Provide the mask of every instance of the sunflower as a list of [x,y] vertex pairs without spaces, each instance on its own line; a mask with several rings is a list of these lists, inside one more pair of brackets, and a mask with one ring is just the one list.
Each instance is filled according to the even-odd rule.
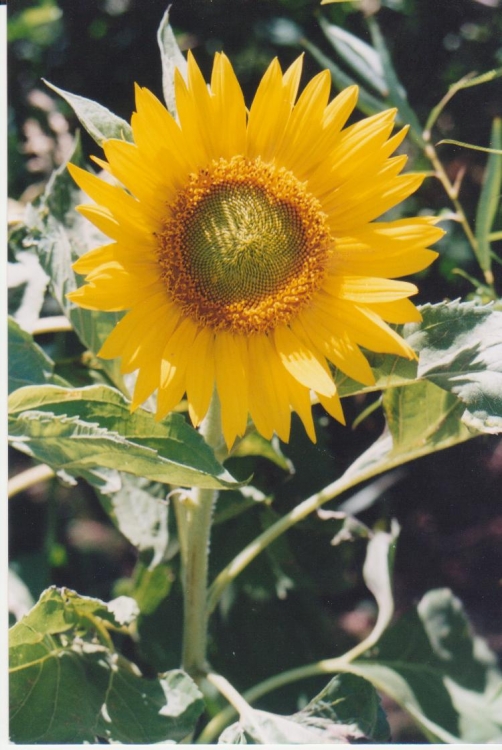
[[216,54],[209,88],[190,52],[187,81],[175,71],[176,120],[149,90],[136,86],[136,108],[131,121],[134,143],[112,138],[102,144],[107,161],[95,160],[115,178],[112,184],[70,164],[71,175],[96,204],[78,207],[112,242],[85,254],[73,266],[88,282],[68,296],[76,305],[93,310],[126,312],[98,353],[104,358],[121,357],[123,373],[138,371],[131,407],[135,409],[157,390],[157,418],[162,419],[186,395],[190,418],[196,427],[205,416],[215,388],[220,399],[223,434],[228,447],[245,432],[249,415],[262,436],[289,439],[292,410],[298,413],[311,440],[316,440],[311,408],[312,391],[333,418],[345,421],[330,364],[364,385],[374,384],[374,375],[361,348],[413,358],[415,353],[388,324],[420,321],[420,315],[408,298],[418,290],[412,283],[393,279],[426,268],[437,254],[426,248],[443,234],[429,217],[373,223],[376,218],[417,190],[424,175],[400,173],[406,161],[405,155],[391,156],[406,135],[406,128],[392,136],[396,110],[387,110],[342,129],[357,103],[357,87],[347,88],[329,103],[330,73],[324,70],[311,80],[297,99],[303,59],[299,58],[283,73],[276,59],[265,72],[249,109],[229,60],[224,54]]

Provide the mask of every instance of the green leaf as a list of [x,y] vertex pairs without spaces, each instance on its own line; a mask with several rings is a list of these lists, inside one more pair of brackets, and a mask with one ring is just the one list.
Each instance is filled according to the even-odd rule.
[[257,432],[253,430],[243,437],[232,451],[232,457],[255,456],[261,456],[266,458],[279,467],[290,474],[294,474],[294,468],[290,460],[281,451],[278,440],[267,440]]
[[384,395],[383,404],[389,427],[378,440],[351,465],[344,475],[347,479],[365,475],[372,476],[426,455],[450,447],[474,437],[476,433],[471,432],[461,420],[464,412],[464,406],[456,397],[427,382],[417,382],[407,386],[389,389]]
[[122,473],[120,477],[121,488],[116,492],[105,494],[99,493],[101,503],[106,511],[122,534],[141,552],[152,554],[148,567],[152,571],[165,558],[169,543],[168,520],[168,504],[166,500],[166,488],[162,485],[154,485],[141,477],[137,477]]
[[229,727],[219,738],[219,744],[329,744],[348,743],[367,740],[378,742],[388,741],[390,735],[389,728],[376,691],[369,682],[353,675],[343,674],[332,679],[327,687],[299,712],[288,717],[252,709],[240,718],[240,722]]
[[410,386],[395,388],[385,393],[383,403],[392,442],[391,459],[398,459],[408,456],[407,460],[460,443],[474,436],[461,421],[464,411],[463,405],[457,398],[434,385],[426,382],[418,382]]
[[[340,373],[336,374],[337,387],[342,396],[403,386],[414,389],[415,397],[410,393],[407,398],[402,391],[400,399],[409,398],[409,409],[413,409],[413,398],[423,398],[428,391],[418,387],[417,380],[434,384],[458,397],[459,401],[464,407],[461,417],[468,426],[480,432],[495,433],[502,431],[502,313],[491,306],[482,306],[475,303],[454,301],[420,307],[423,318],[421,323],[402,326],[396,328],[420,357],[418,363],[399,357],[366,353],[376,379],[375,386],[364,387]],[[422,405],[417,403],[413,418],[417,434],[423,428],[430,432],[426,425],[435,423],[434,416],[426,406],[421,418]],[[454,406],[454,400],[444,404],[446,410]],[[408,438],[415,441],[406,426]]]
[[35,342],[32,336],[21,328],[16,321],[9,317],[8,322],[8,344],[9,348],[8,369],[8,390],[10,394],[23,386],[52,382],[54,374],[54,363]]
[[461,604],[447,588],[427,592],[415,611],[407,614],[384,634],[369,658],[359,659],[349,666],[347,670],[366,678],[408,711],[431,741],[452,742],[459,741],[479,743],[492,742],[499,739],[502,732],[502,674],[496,665],[496,658],[481,639],[473,636]]
[[478,244],[478,257],[480,265],[483,271],[491,271],[491,245],[489,237],[500,203],[500,198],[502,183],[502,122],[501,118],[495,118],[492,126],[490,146],[500,153],[490,153],[487,163],[481,192],[477,208],[475,224],[475,233]]
[[166,11],[161,21],[157,34],[157,40],[160,48],[162,68],[162,81],[164,97],[169,112],[174,116],[176,115],[176,106],[174,80],[175,80],[175,70],[178,69],[186,80],[187,74],[187,63],[179,47],[169,22],[169,17],[170,5]]
[[438,589],[427,593],[418,605],[417,611],[436,657],[442,661],[445,675],[444,682],[452,698],[453,704],[459,715],[460,736],[465,742],[484,743],[499,740],[502,735],[502,673],[498,667],[496,655],[490,651],[484,639],[474,636],[461,602],[448,589]]
[[467,407],[462,417],[467,426],[482,432],[495,434],[502,431],[502,313],[489,306],[478,306],[473,303],[453,303],[422,307],[424,323],[413,330],[413,325],[407,326],[406,340],[420,355],[417,375],[455,395]]
[[138,605],[142,615],[149,615],[155,612],[160,604],[169,595],[174,578],[173,572],[167,565],[159,564],[154,568],[147,567],[139,559],[134,572],[133,580],[128,583],[127,595],[133,597]]
[[[10,739],[16,743],[97,743],[101,739],[114,743],[152,743],[181,740],[192,731],[203,707],[200,693],[190,678],[178,669],[151,680],[145,679],[135,665],[116,653],[107,630],[121,627],[124,602],[106,604],[99,600],[80,596],[69,590],[52,587],[43,593],[38,603],[10,632]],[[125,621],[130,622],[138,611],[128,608]]]
[[425,143],[423,139],[423,129],[419,122],[415,113],[408,103],[406,91],[399,80],[394,68],[391,57],[384,38],[374,16],[368,16],[367,21],[374,46],[380,58],[384,73],[385,79],[389,89],[389,98],[393,105],[398,109],[401,121],[409,124],[411,129],[410,135],[412,135],[417,143],[424,149]]
[[181,415],[173,413],[160,423],[156,421],[151,413],[141,409],[131,414],[128,403],[118,391],[106,386],[92,386],[76,389],[48,386],[26,387],[12,395],[9,404],[11,416],[10,433],[13,446],[55,468],[63,468],[67,473],[86,477],[98,467],[119,470],[155,481],[184,486],[197,486],[216,489],[237,486],[235,480],[216,460],[213,453],[196,430],[186,423]]
[[82,125],[100,147],[104,141],[112,138],[133,142],[131,126],[126,121],[114,114],[105,107],[90,99],[66,91],[43,79],[45,84],[65,100],[73,110]]
[[[356,85],[356,81],[346,73],[328,57],[314,44],[307,39],[302,39],[302,44],[310,53],[322,68],[329,70],[334,85],[340,91],[351,85]],[[363,86],[359,86],[359,92],[357,108],[366,115],[373,115],[386,109],[386,103],[373,96]]]
[[[344,725],[349,728],[350,736],[357,738],[364,738],[373,742],[384,743],[390,740],[390,730],[377,693],[373,686],[366,680],[350,674],[340,674],[333,678],[323,690],[302,709],[295,717],[302,717],[302,722],[309,723],[313,718],[314,722],[320,719],[331,723]],[[326,727],[326,739],[331,735],[330,728]]]
[[384,98],[388,97],[389,93],[388,85],[385,79],[383,68],[379,55],[374,49],[359,38],[340,27],[329,23],[322,15],[319,20],[321,28],[326,37],[335,50],[340,56],[351,68],[353,72],[374,89]]
[[32,44],[43,43],[44,35],[42,31],[40,38],[37,33],[40,28],[45,29],[56,24],[62,18],[62,10],[55,4],[49,1],[37,6],[28,7],[21,11],[9,17],[7,27],[7,38],[9,43],[19,40],[28,40]]

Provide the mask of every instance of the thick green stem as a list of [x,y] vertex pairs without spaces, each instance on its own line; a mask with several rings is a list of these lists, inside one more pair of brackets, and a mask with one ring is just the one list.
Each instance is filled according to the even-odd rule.
[[[180,491],[174,494],[174,503],[178,523],[182,565],[182,578],[184,598],[184,612],[182,668],[196,678],[206,673],[208,669],[206,658],[208,614],[206,607],[209,547],[213,509],[218,494],[215,490],[195,488],[190,491]],[[200,430],[206,441],[213,449],[220,460],[224,458],[224,452],[221,425],[219,400],[215,391],[207,415],[202,424]]]

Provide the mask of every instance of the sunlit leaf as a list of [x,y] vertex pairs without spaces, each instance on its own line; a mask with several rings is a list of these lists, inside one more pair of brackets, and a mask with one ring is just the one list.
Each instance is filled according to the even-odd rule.
[[[465,407],[461,417],[467,425],[481,432],[496,433],[502,431],[502,312],[493,307],[469,302],[454,301],[435,305],[425,305],[420,308],[423,318],[422,322],[398,327],[399,331],[419,356],[418,363],[399,357],[366,353],[375,375],[376,385],[369,387],[364,387],[349,379],[341,373],[337,373],[337,385],[342,396],[403,386],[415,389],[416,397],[409,393],[410,409],[421,391],[416,381],[426,381],[454,394]],[[420,417],[421,403],[413,416],[419,433],[423,421]],[[402,390],[400,398],[407,398]],[[428,412],[426,401],[424,413]]]
[[112,138],[129,141],[133,141],[131,126],[126,121],[114,114],[110,110],[94,101],[79,95],[73,94],[62,89],[47,81],[44,81],[46,85],[65,100],[73,110],[82,125],[100,147],[104,140]]
[[152,570],[163,560],[167,552],[169,542],[168,523],[168,516],[169,508],[166,499],[166,488],[162,485],[156,486],[142,478],[123,473],[120,477],[121,488],[116,492],[104,494],[99,492],[100,502],[119,530],[140,552],[149,553],[151,557],[148,568]]
[[169,5],[162,19],[158,30],[157,37],[161,55],[162,71],[162,81],[164,97],[167,107],[170,113],[175,117],[176,111],[175,89],[174,85],[175,71],[177,68],[186,79],[187,74],[187,63],[179,47],[169,22],[169,17],[170,7]]
[[390,94],[379,55],[372,47],[364,42],[358,37],[350,33],[344,29],[334,24],[330,24],[325,18],[320,17],[320,25],[327,39],[346,64],[350,66],[353,72],[378,92],[384,98]]
[[[357,81],[347,74],[326,55],[314,44],[309,39],[302,39],[302,44],[310,53],[323,69],[329,70],[334,86],[340,91],[352,85],[357,85]],[[359,86],[359,91],[357,108],[366,115],[372,115],[386,109],[388,105],[371,94],[363,87],[363,86]]]
[[93,386],[77,389],[48,386],[34,386],[19,390],[11,396],[9,406],[11,417],[9,432],[12,445],[56,469],[62,468],[70,474],[86,477],[89,471],[95,473],[101,467],[123,471],[155,481],[185,486],[198,486],[212,488],[235,486],[235,480],[216,460],[213,453],[196,430],[186,423],[181,415],[172,413],[161,423],[157,422],[152,414],[141,409],[131,413],[127,402],[119,392],[106,386]]
[[375,16],[368,16],[367,21],[374,46],[379,55],[384,72],[384,76],[389,89],[389,98],[392,103],[398,110],[402,121],[410,125],[410,134],[420,146],[424,145],[422,134],[423,129],[419,122],[415,113],[408,103],[406,91],[400,81],[394,68],[391,56],[377,22]]
[[461,419],[470,427],[485,433],[498,433],[502,431],[502,313],[489,306],[478,306],[472,303],[453,303],[422,307],[425,326],[409,327],[407,339],[411,346],[420,353],[418,369],[418,377],[435,384],[455,395],[467,407]]
[[38,259],[34,253],[24,250],[16,254],[16,263],[8,263],[9,311],[22,328],[29,331],[33,330],[38,319],[45,299],[46,290],[49,279],[41,267]]

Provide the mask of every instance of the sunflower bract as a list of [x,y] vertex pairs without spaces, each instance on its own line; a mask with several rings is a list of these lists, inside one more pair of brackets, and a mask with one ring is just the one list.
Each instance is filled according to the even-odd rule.
[[178,120],[147,90],[136,86],[136,111],[132,117],[133,143],[113,139],[104,142],[105,165],[119,186],[69,164],[75,181],[97,204],[78,207],[112,242],[87,253],[73,266],[88,282],[68,296],[75,304],[92,310],[127,311],[105,343],[99,355],[106,358],[120,357],[123,373],[138,371],[132,404],[135,409],[157,390],[157,416],[162,419],[186,395],[191,420],[196,427],[205,416],[215,387],[220,401],[224,436],[229,447],[245,431],[250,416],[261,435],[289,440],[291,411],[297,412],[312,440],[316,439],[311,409],[311,391],[331,415],[343,423],[343,414],[329,364],[365,385],[375,381],[361,348],[413,358],[414,352],[388,324],[420,321],[420,315],[407,297],[417,292],[415,285],[394,278],[424,269],[437,255],[427,247],[442,236],[433,219],[424,217],[374,223],[375,219],[417,190],[424,176],[400,173],[407,158],[391,156],[406,134],[406,128],[393,136],[395,110],[388,110],[343,129],[357,99],[357,87],[348,88],[329,103],[330,75],[325,70],[311,80],[297,99],[302,57],[283,73],[276,59],[265,72],[249,110],[229,60],[222,54],[216,54],[209,89],[191,53],[188,57],[188,83],[177,72],[175,85]]

